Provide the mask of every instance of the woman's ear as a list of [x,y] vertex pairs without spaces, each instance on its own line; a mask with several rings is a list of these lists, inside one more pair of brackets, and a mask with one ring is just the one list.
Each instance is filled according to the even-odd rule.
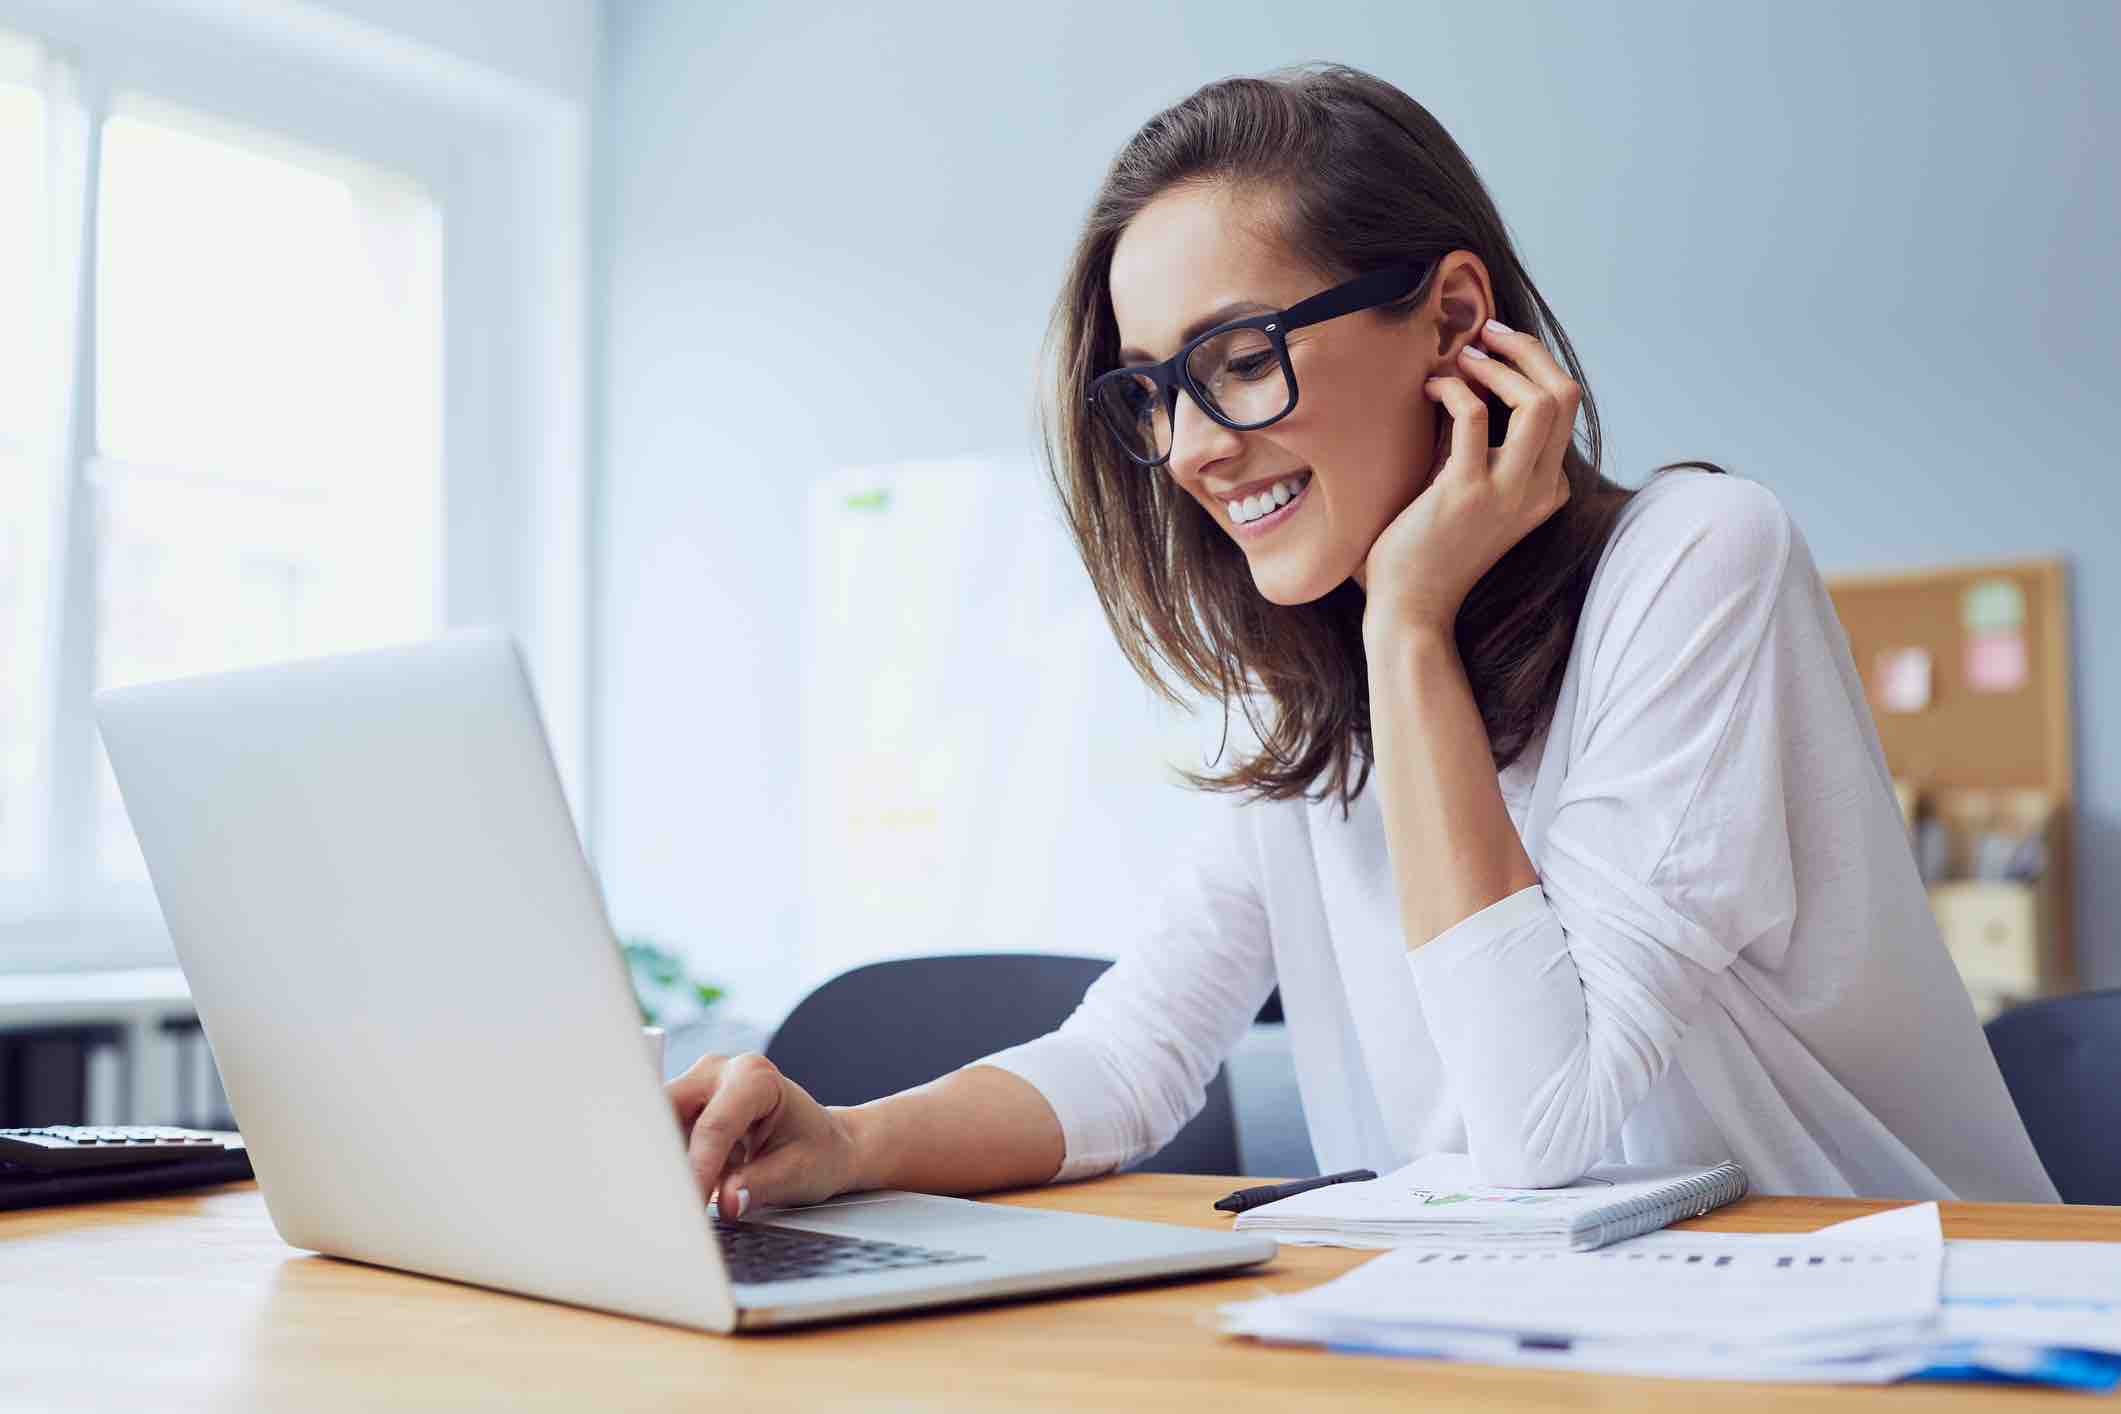
[[1485,271],[1478,257],[1469,251],[1458,250],[1443,257],[1428,300],[1436,331],[1437,372],[1455,374],[1459,349],[1477,339],[1479,329],[1493,313],[1494,306]]
[[[1427,302],[1436,332],[1435,375],[1462,376],[1457,352],[1466,345],[1475,343],[1486,320],[1494,316],[1496,308],[1484,265],[1475,253],[1456,249],[1442,258]],[[1477,383],[1474,387],[1488,407],[1489,447],[1500,447],[1507,431],[1509,408],[1498,396]],[[1447,441],[1449,418],[1438,403],[1439,436]]]

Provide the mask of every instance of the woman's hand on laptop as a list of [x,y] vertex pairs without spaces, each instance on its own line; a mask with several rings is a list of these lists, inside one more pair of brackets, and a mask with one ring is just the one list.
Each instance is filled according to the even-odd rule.
[[857,1160],[855,1141],[843,1121],[783,1074],[763,1054],[745,1053],[733,1057],[708,1054],[664,1087],[688,1140],[688,1158],[704,1197],[715,1199],[723,1217],[739,1217],[752,1205],[799,1205],[821,1201],[856,1186]]

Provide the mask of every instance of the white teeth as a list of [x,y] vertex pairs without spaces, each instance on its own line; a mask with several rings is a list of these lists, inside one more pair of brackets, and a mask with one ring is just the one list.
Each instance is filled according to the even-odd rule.
[[1288,504],[1302,491],[1309,478],[1309,473],[1301,473],[1297,476],[1277,481],[1266,491],[1245,498],[1241,501],[1233,500],[1226,503],[1231,520],[1241,524],[1249,523]]

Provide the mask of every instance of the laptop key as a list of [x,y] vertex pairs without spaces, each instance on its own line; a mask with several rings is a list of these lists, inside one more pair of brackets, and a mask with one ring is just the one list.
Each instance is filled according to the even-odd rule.
[[929,1265],[982,1260],[976,1255],[804,1230],[744,1223],[717,1217],[713,1226],[732,1280],[746,1284],[835,1276],[846,1276]]

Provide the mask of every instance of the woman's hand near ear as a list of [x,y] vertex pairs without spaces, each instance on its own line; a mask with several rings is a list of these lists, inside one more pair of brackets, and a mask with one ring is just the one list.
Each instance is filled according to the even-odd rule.
[[[1452,632],[1459,609],[1475,583],[1512,547],[1561,508],[1570,494],[1563,461],[1571,440],[1581,390],[1538,339],[1489,321],[1462,350],[1458,361],[1464,376],[1436,375],[1423,388],[1449,412],[1450,437],[1430,484],[1381,532],[1364,561],[1365,630],[1379,624]],[[1502,446],[1488,447],[1487,406],[1469,382],[1481,384],[1511,409]]]

